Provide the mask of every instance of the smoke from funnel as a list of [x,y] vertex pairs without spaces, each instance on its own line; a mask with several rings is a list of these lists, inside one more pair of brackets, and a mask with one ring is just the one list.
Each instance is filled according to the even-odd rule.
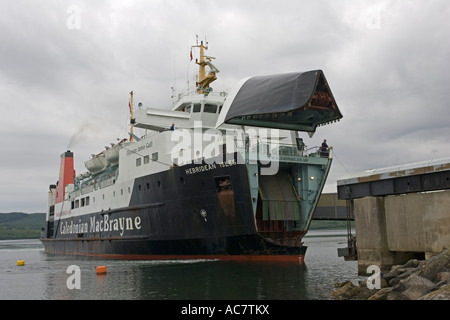
[[87,122],[83,123],[77,131],[70,137],[69,142],[67,146],[68,151],[69,150],[80,142],[90,137],[99,132],[98,128],[94,124],[93,122]]

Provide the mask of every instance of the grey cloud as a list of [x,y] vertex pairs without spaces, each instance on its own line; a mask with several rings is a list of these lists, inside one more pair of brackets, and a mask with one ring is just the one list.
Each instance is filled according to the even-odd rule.
[[[0,130],[3,150],[11,150],[0,161],[2,194],[15,189],[0,201],[0,212],[10,210],[45,211],[47,185],[57,180],[60,153],[65,151],[71,137],[87,122],[98,128],[94,136],[82,135],[83,141],[73,146],[77,170],[83,171],[83,163],[90,155],[126,133],[128,93],[134,89],[136,100],[147,106],[169,109],[172,105],[171,86],[182,92],[189,78],[192,89],[196,66],[188,60],[189,48],[195,41],[195,33],[209,41],[209,54],[217,58],[216,63],[221,72],[213,86],[215,90],[230,89],[240,78],[255,75],[317,69],[323,69],[344,117],[340,122],[319,129],[311,140],[304,134],[307,146],[319,145],[324,137],[334,146],[336,155],[325,192],[336,192],[336,179],[351,172],[448,156],[450,129],[448,122],[448,110],[450,75],[447,71],[450,58],[450,21],[450,3],[446,1],[311,1],[127,1],[1,1],[0,40]],[[69,5],[79,6],[81,14],[80,29],[71,30],[66,27]]]

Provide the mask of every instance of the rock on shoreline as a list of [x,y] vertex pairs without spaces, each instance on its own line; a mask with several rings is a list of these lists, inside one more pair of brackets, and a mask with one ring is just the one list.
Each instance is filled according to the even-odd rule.
[[427,260],[418,260],[414,259],[410,260],[403,265],[397,265],[392,267],[390,271],[381,273],[381,289],[369,289],[367,286],[367,281],[363,281],[356,285],[349,281],[339,284],[340,288],[335,291],[331,294],[334,299],[339,300],[450,300],[450,249],[447,248],[436,255]]

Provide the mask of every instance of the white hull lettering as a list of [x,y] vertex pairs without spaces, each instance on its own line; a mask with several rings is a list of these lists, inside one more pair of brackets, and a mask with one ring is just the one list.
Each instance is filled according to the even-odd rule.
[[72,220],[69,222],[65,221],[61,223],[60,234],[76,234],[85,233],[104,232],[108,232],[119,231],[120,236],[124,235],[125,231],[129,231],[138,230],[142,228],[141,222],[141,218],[137,216],[133,218],[131,217],[126,217],[110,218],[111,215],[105,214],[102,219],[98,219],[94,216],[90,217],[89,222],[82,222],[80,218],[76,223]]
[[214,163],[197,166],[191,168],[185,169],[185,173],[189,175],[212,170],[216,169],[218,165],[221,168],[232,166],[233,166],[237,164],[234,158],[229,160],[221,163]]

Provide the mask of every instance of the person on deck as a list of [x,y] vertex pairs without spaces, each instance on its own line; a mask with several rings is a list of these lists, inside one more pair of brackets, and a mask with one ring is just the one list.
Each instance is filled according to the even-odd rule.
[[329,155],[329,147],[327,143],[327,141],[328,140],[324,139],[322,144],[320,148],[320,156],[323,157],[328,157]]

